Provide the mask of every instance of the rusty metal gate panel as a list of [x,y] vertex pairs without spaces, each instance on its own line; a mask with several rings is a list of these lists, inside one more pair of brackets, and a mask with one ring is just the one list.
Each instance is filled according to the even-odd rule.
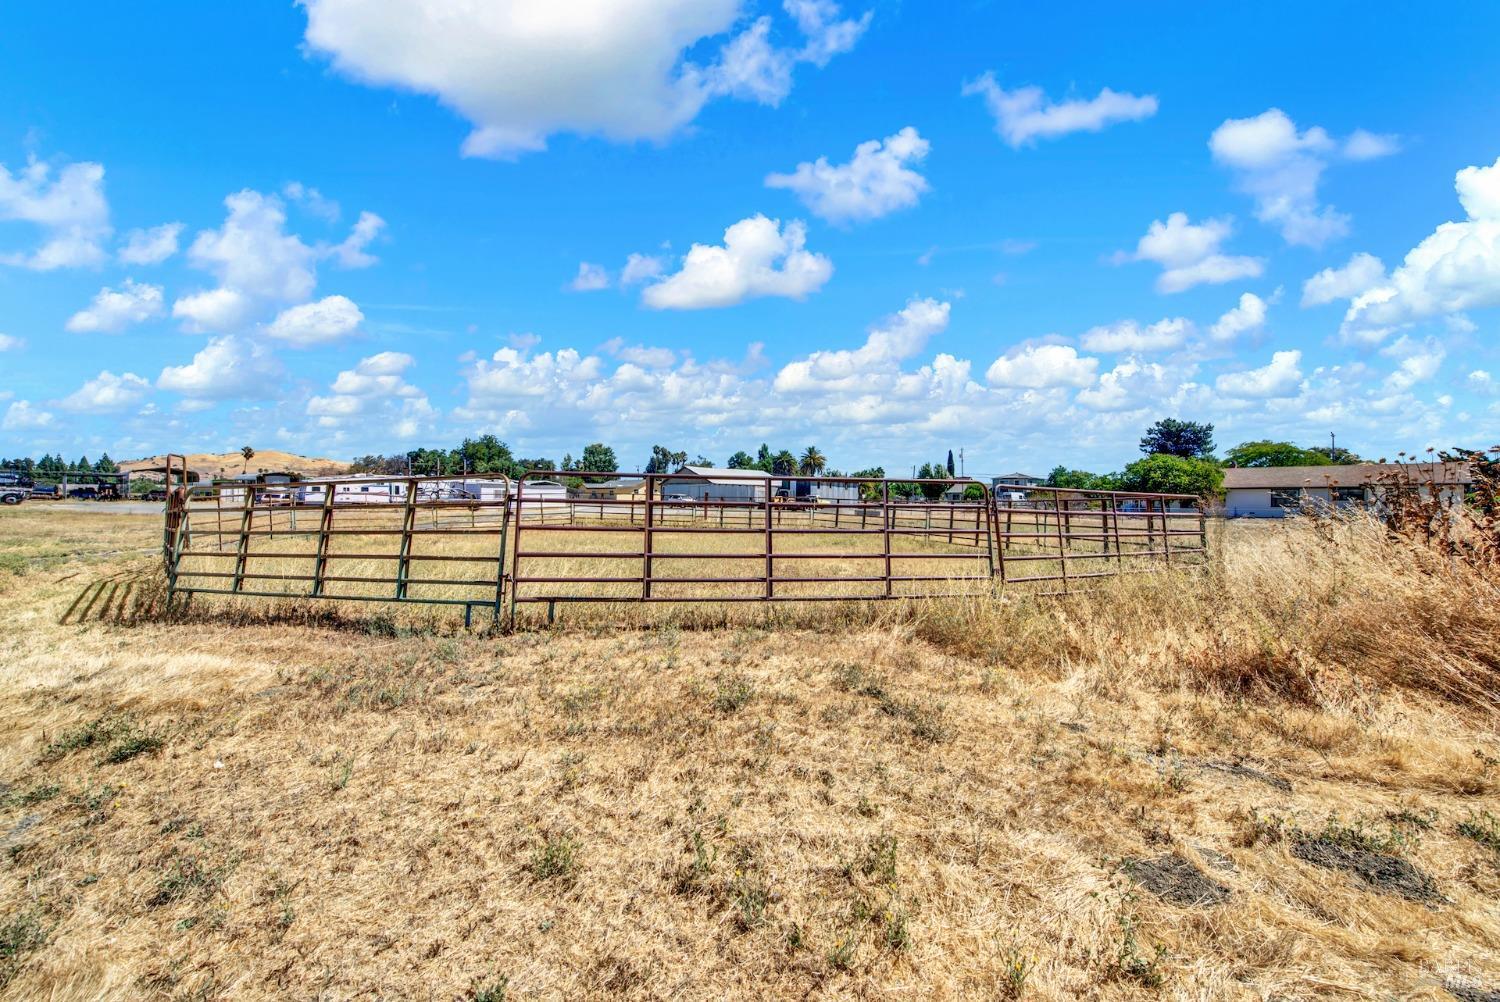
[[[415,603],[463,606],[468,618],[476,607],[489,609],[496,619],[501,614],[512,480],[500,474],[470,475],[460,480],[450,477],[344,477],[285,483],[227,483],[190,487],[169,496],[167,577],[172,595],[212,595]],[[499,501],[469,497],[468,491],[482,492],[493,486]]]
[[[639,498],[598,498],[568,506],[530,494],[528,486],[535,478],[556,476],[551,471],[527,474],[518,481],[510,596],[511,614],[518,604],[584,602],[808,602],[941,597],[984,593],[995,577],[993,520],[988,489],[972,481],[783,477],[748,471],[702,477],[691,474],[591,474],[608,479],[640,478]],[[974,502],[927,503],[896,497],[892,490],[948,489],[956,484],[978,488]],[[799,499],[778,496],[777,483],[806,483],[814,493],[823,484],[858,490],[858,500]],[[699,494],[693,498],[676,497],[667,487],[675,484]]]

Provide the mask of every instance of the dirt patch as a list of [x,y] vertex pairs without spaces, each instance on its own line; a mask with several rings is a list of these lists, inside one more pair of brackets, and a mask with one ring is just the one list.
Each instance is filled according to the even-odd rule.
[[1297,858],[1317,866],[1351,873],[1378,890],[1399,895],[1413,901],[1435,903],[1445,901],[1432,878],[1406,860],[1396,856],[1343,846],[1323,839],[1306,839],[1294,843],[1290,851]]
[[1223,903],[1230,897],[1230,888],[1204,875],[1192,862],[1180,855],[1174,853],[1148,860],[1126,860],[1125,870],[1134,881],[1168,902],[1183,906],[1209,907]]
[[1281,792],[1291,793],[1293,789],[1292,783],[1283,777],[1246,765],[1241,761],[1206,760],[1199,763],[1203,768],[1261,782]]

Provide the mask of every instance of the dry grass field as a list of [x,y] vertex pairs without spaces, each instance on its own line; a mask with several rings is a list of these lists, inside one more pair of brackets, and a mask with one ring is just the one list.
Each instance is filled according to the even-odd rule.
[[979,597],[920,604],[618,609],[500,635],[465,631],[455,612],[203,603],[175,616],[161,611],[157,519],[23,506],[0,515],[0,997],[23,999],[1124,998],[1223,999],[1479,999],[1500,987],[1500,599],[1494,582],[1388,538],[1371,523],[1215,526],[1209,572],[1134,575],[1064,600]]

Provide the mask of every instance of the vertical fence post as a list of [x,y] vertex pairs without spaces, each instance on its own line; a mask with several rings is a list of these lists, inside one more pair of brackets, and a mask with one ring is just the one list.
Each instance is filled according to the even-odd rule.
[[[516,483],[516,490],[514,495],[515,519],[515,530],[512,538],[511,579],[510,598],[507,617],[510,624],[514,625],[516,613],[518,589],[521,578],[519,571],[522,550],[521,546],[523,521],[522,516],[522,506],[524,491],[524,474]],[[508,495],[507,500],[507,510],[510,506],[510,499]]]
[[329,557],[330,535],[332,526],[333,506],[335,495],[335,484],[328,483],[324,485],[324,496],[320,514],[313,583],[311,595],[318,598],[324,593],[326,571]]
[[1171,563],[1172,534],[1166,498],[1158,498],[1158,504],[1162,514],[1162,526],[1164,559],[1166,566],[1170,569]]
[[1069,593],[1068,565],[1067,560],[1068,554],[1063,532],[1063,503],[1061,490],[1055,490],[1053,495],[1054,499],[1054,506],[1057,515],[1056,528],[1056,537],[1058,542],[1064,595]]
[[892,597],[892,544],[891,525],[892,513],[890,501],[890,481],[882,481],[882,517],[883,535],[885,594],[887,598]]
[[1117,574],[1123,572],[1123,557],[1119,524],[1118,497],[1112,493],[1109,498],[1114,550],[1116,559]]
[[242,509],[240,531],[237,546],[235,571],[231,590],[236,593],[242,590],[248,555],[249,535],[253,527],[254,503],[254,484],[244,484],[244,501]]
[[407,595],[412,541],[416,511],[415,506],[416,482],[413,478],[406,481],[406,496],[402,519],[402,530],[399,548],[396,589],[396,599],[405,599]]
[[642,599],[647,600],[651,599],[653,565],[652,554],[653,548],[654,498],[658,485],[653,474],[647,476],[647,491],[644,510],[642,544]]
[[765,493],[764,572],[765,576],[763,593],[765,599],[770,600],[774,594],[773,578],[775,570],[774,563],[774,538],[772,525],[774,512],[779,525],[779,511],[774,510],[772,481],[767,480],[764,487]]
[[512,493],[509,478],[502,475],[503,493],[496,572],[496,590],[493,610],[492,623],[498,624],[500,618],[505,588],[505,567],[509,501]]

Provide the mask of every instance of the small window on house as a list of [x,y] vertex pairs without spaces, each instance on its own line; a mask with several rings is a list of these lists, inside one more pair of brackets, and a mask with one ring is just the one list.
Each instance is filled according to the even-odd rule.
[[1365,499],[1364,487],[1337,487],[1333,489],[1335,503],[1340,506],[1358,505],[1364,503]]
[[1270,500],[1271,506],[1289,510],[1301,509],[1303,503],[1302,492],[1300,488],[1287,490],[1272,490]]

